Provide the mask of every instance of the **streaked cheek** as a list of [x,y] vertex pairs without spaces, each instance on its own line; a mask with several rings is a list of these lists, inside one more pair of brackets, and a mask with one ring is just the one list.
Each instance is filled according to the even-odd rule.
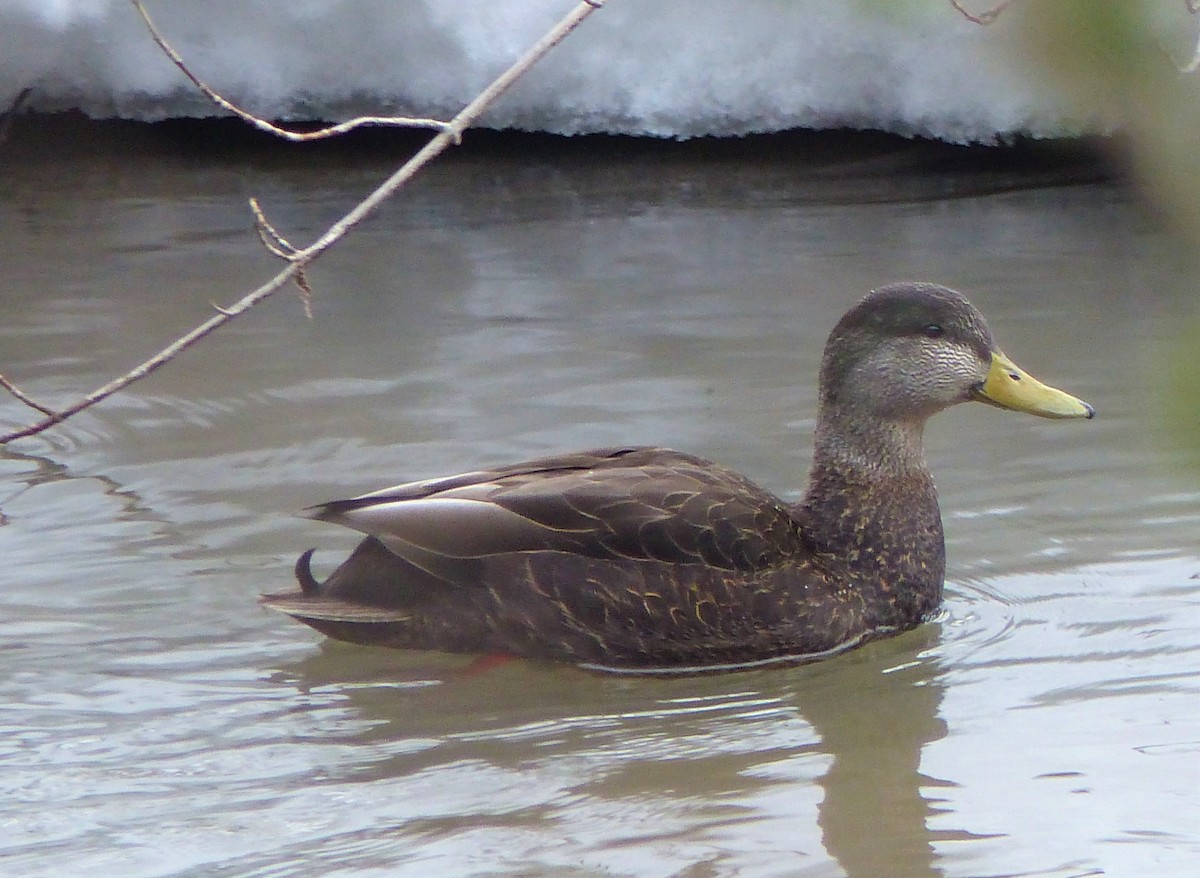
[[940,347],[934,355],[936,359],[940,361],[940,371],[946,374],[947,379],[970,385],[979,381],[986,377],[987,364],[981,363],[974,350],[966,346],[957,344],[950,344]]
[[973,351],[963,346],[946,344],[935,347],[923,346],[913,360],[914,369],[911,375],[911,385],[906,395],[914,397],[913,402],[923,402],[922,408],[938,408],[962,401],[967,397],[971,387],[983,380],[986,374]]

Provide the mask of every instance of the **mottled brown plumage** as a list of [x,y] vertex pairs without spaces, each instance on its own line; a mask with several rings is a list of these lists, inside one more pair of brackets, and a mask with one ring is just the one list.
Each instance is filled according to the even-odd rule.
[[810,487],[801,504],[788,504],[738,474],[697,456],[660,448],[626,447],[583,452],[403,485],[313,508],[311,517],[352,527],[370,535],[322,584],[312,578],[307,551],[295,565],[302,591],[263,597],[264,602],[337,639],[396,647],[520,655],[614,669],[678,671],[820,657],[918,624],[936,609],[942,597],[944,546],[936,493],[920,447],[926,418],[949,406],[972,398],[1049,417],[1092,417],[1092,408],[1023,374],[997,350],[982,317],[959,293],[931,284],[896,284],[870,294],[841,319],[827,343],[820,376],[820,406]]

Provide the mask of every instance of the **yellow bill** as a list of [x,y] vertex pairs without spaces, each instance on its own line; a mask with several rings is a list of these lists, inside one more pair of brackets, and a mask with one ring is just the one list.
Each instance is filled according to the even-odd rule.
[[1006,409],[1024,412],[1048,418],[1093,418],[1095,413],[1092,406],[1058,389],[1045,385],[1022,370],[1000,351],[993,351],[990,369],[986,380],[975,389],[975,399]]

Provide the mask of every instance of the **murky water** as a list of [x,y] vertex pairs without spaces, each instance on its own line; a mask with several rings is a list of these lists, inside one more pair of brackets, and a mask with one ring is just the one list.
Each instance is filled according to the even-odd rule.
[[[284,293],[143,383],[54,431],[0,451],[0,872],[24,875],[980,876],[1195,875],[1200,846],[1200,480],[1161,432],[1157,368],[1180,321],[1195,317],[1195,277],[1168,239],[1116,184],[1059,185],[1036,169],[952,164],[891,141],[821,151],[783,138],[777,148],[576,147],[524,141],[446,160],[313,270],[316,320]],[[473,676],[462,658],[341,646],[255,605],[257,593],[286,587],[295,555],[313,545],[325,570],[356,542],[352,534],[289,516],[301,506],[395,482],[576,447],[651,441],[710,455],[794,497],[805,483],[821,343],[838,315],[868,288],[896,278],[931,278],[964,289],[984,311],[1003,347],[1031,371],[1095,403],[1096,422],[1055,424],[974,405],[951,411],[931,425],[927,450],[940,487],[950,553],[946,612],[939,622],[817,665],[687,679],[623,679],[519,661]],[[243,198],[256,194],[287,236],[306,242],[385,174],[392,160],[375,152],[221,151],[143,133],[93,151],[11,150],[0,185],[0,372],[52,404],[104,382],[273,271],[250,230]],[[30,420],[17,402],[1,400],[4,424]]]

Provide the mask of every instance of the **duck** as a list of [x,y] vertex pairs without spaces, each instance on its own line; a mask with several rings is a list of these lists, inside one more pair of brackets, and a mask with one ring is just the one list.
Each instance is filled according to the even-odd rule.
[[905,282],[876,288],[846,312],[827,337],[819,372],[819,399],[809,484],[799,503],[788,502],[729,468],[692,454],[651,445],[601,448],[402,484],[306,509],[308,517],[357,530],[367,536],[322,583],[311,572],[311,548],[294,565],[299,590],[262,596],[261,601],[334,639],[358,644],[551,661],[618,673],[690,673],[813,661],[918,626],[940,612],[946,555],[938,498],[922,447],[923,429],[930,416],[969,400],[1048,418],[1091,419],[1094,407],[1025,373],[999,349],[981,313],[958,291],[929,282]]

